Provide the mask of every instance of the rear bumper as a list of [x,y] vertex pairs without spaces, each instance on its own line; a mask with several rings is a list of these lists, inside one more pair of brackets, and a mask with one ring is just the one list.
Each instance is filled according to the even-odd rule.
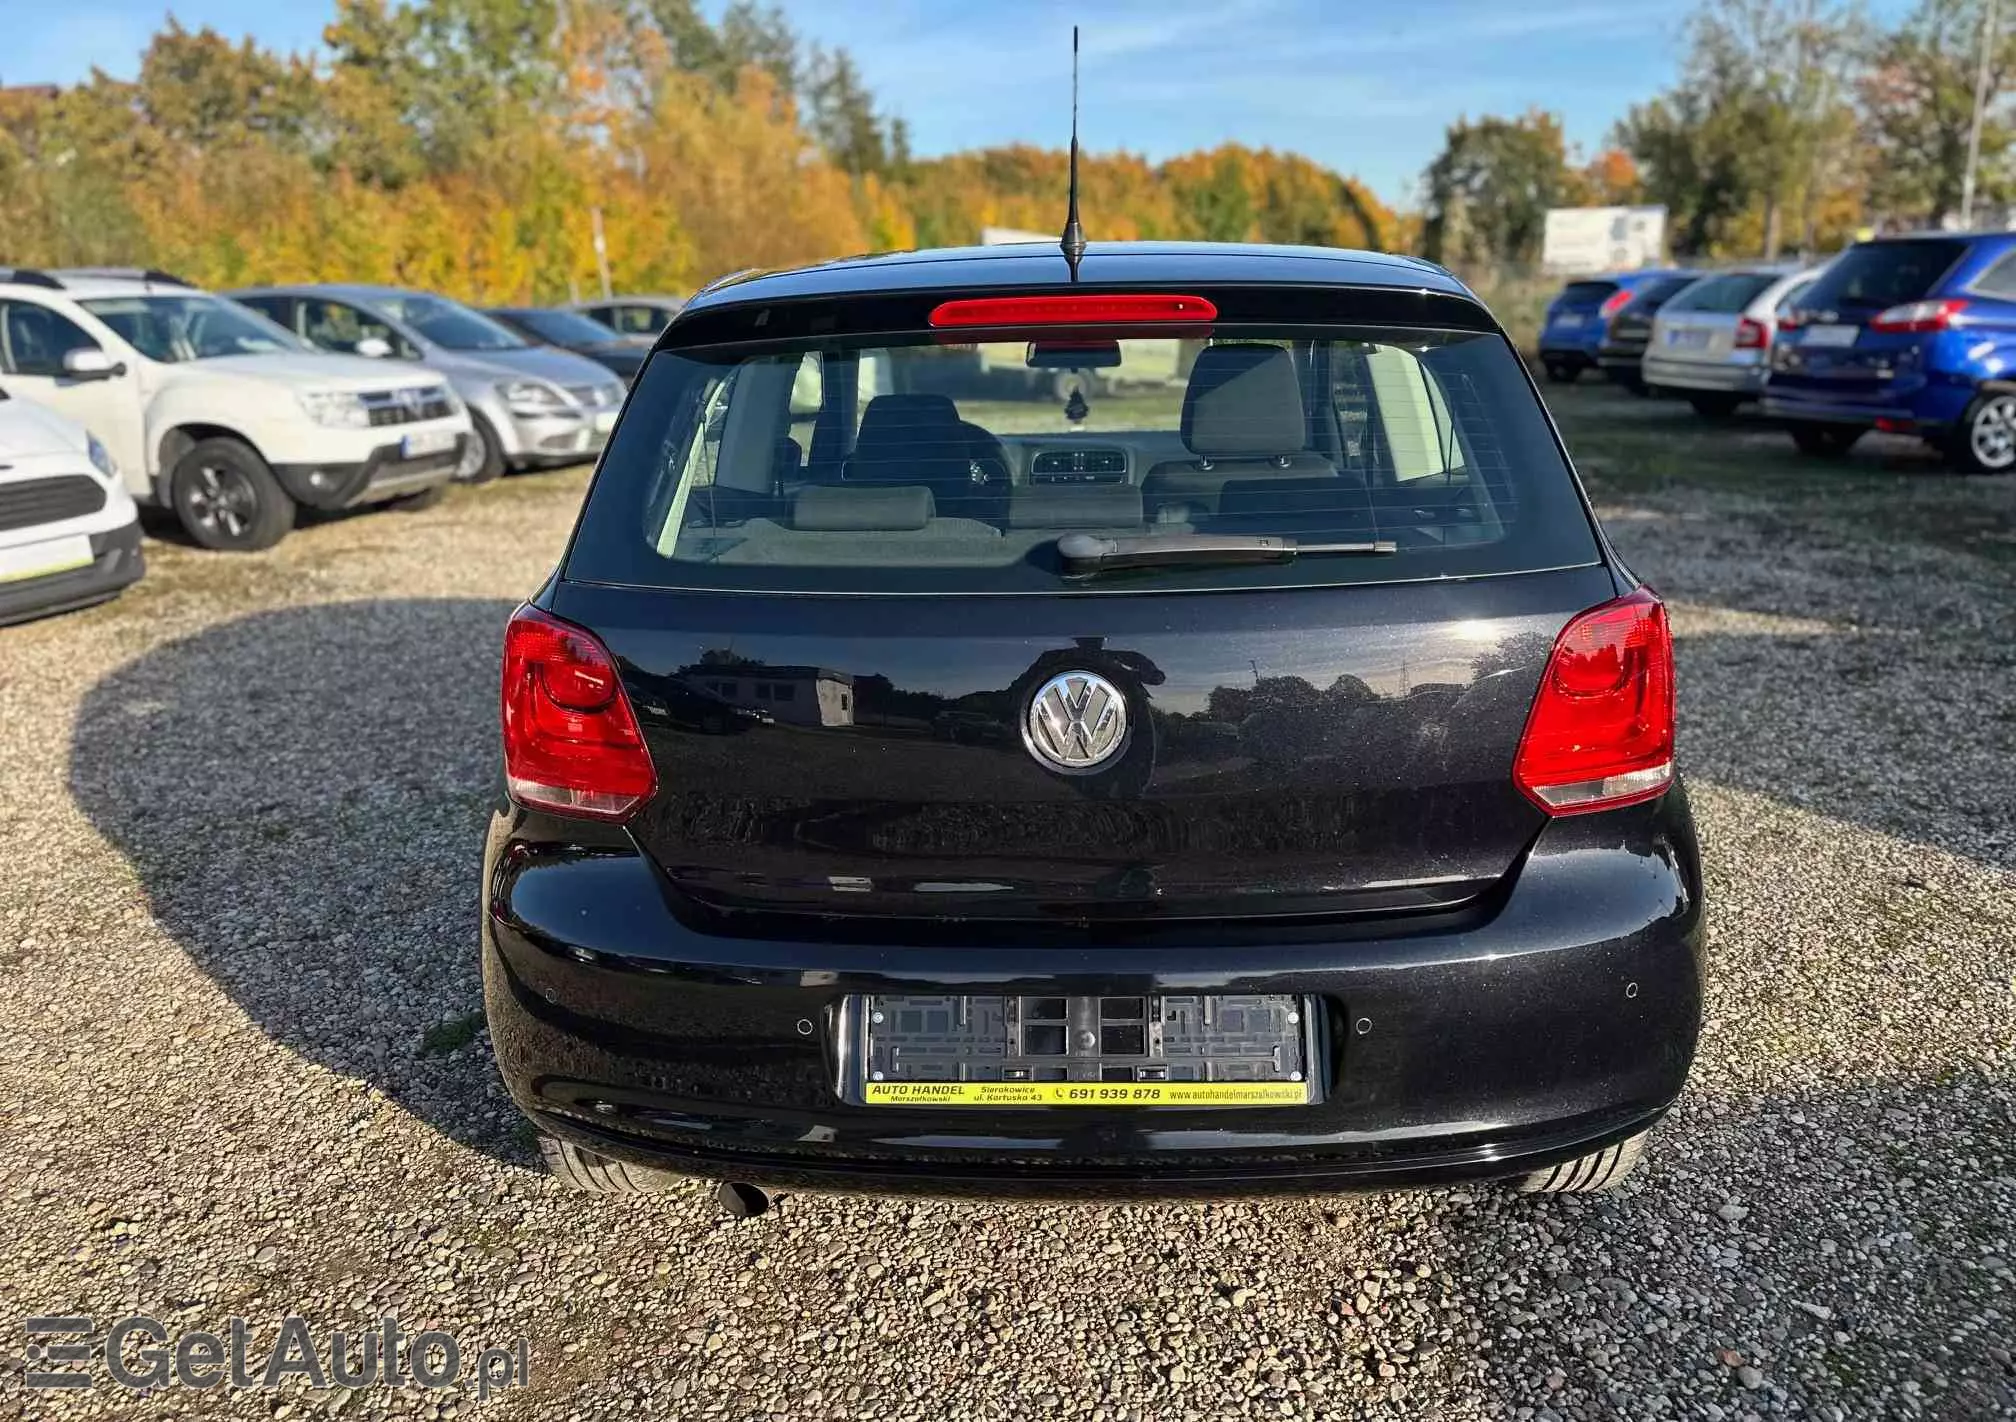
[[1755,398],[1764,390],[1769,372],[1763,365],[1741,365],[1723,362],[1682,361],[1647,353],[1643,359],[1641,369],[1645,382],[1664,388],[1734,394]]
[[1585,367],[1595,364],[1596,350],[1593,344],[1575,341],[1566,336],[1549,338],[1543,335],[1537,348],[1543,361],[1580,367]]
[[[962,946],[953,927],[938,948],[705,934],[681,921],[677,896],[647,861],[623,849],[596,851],[520,838],[516,810],[496,816],[486,855],[482,951],[487,1011],[497,1059],[513,1098],[541,1127],[612,1156],[697,1174],[803,1187],[989,1194],[1210,1194],[1379,1188],[1519,1173],[1582,1154],[1655,1121],[1680,1091],[1693,1056],[1701,1008],[1701,906],[1698,850],[1681,790],[1653,804],[1551,824],[1495,901],[1452,914],[1272,930],[1201,925],[1155,943],[1033,934],[1029,947]],[[999,992],[1113,994],[1228,991],[1301,993],[1320,998],[1320,1101],[1308,1107],[1227,1110],[945,1109],[850,1106],[839,1098],[839,1006],[850,993]]]
[[600,426],[595,416],[575,413],[530,416],[515,414],[509,415],[510,433],[506,440],[506,460],[514,469],[578,463],[596,457],[607,442],[609,432]]
[[472,435],[460,434],[450,449],[409,459],[401,457],[401,444],[394,442],[379,446],[361,463],[275,464],[272,469],[286,491],[296,502],[314,508],[332,510],[379,502],[417,492],[451,481]]
[[1643,360],[1647,346],[1646,342],[1625,342],[1621,343],[1606,343],[1598,352],[1597,363],[1604,372],[1617,378],[1636,379],[1641,376]]
[[1911,389],[1881,390],[1861,389],[1851,394],[1837,395],[1830,392],[1788,387],[1778,379],[1767,384],[1763,399],[1764,414],[1786,421],[1873,426],[1879,422],[1901,422],[1922,433],[1935,433],[1958,423],[1974,393],[1973,386],[1932,386],[1916,381]]
[[136,519],[118,528],[91,535],[92,563],[61,572],[13,582],[0,583],[0,626],[85,607],[111,598],[139,579],[144,571],[140,526]]

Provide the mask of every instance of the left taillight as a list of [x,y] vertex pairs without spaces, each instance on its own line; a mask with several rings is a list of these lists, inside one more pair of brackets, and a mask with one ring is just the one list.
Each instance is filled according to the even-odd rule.
[[1630,804],[1660,796],[1672,783],[1675,733],[1673,650],[1665,607],[1651,590],[1642,588],[1576,616],[1557,637],[1528,718],[1515,762],[1514,779],[1519,789],[1550,815],[1582,813]]
[[1946,330],[1952,323],[1954,318],[1968,307],[1968,301],[1950,298],[1919,301],[1894,306],[1877,314],[1868,324],[1872,330],[1889,333],[1919,333]]
[[613,658],[601,642],[585,629],[528,605],[515,612],[506,628],[501,704],[507,786],[513,799],[529,808],[610,821],[624,820],[655,791],[655,773]]

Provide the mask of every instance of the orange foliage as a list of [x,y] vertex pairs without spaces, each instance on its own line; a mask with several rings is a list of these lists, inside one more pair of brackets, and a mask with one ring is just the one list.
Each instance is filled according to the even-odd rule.
[[[1064,152],[1017,144],[915,162],[896,149],[876,171],[846,172],[812,136],[816,123],[764,65],[702,66],[620,0],[554,0],[558,23],[529,50],[494,53],[465,37],[440,50],[439,27],[465,8],[341,0],[326,40],[335,59],[313,66],[172,25],[154,38],[135,84],[99,77],[55,99],[0,98],[0,261],[57,265],[103,261],[160,266],[212,287],[290,280],[384,281],[428,288],[476,301],[549,301],[598,286],[591,213],[601,211],[610,276],[620,290],[684,291],[732,269],[802,263],[859,251],[972,243],[986,225],[1053,231],[1062,226],[1067,164]],[[1089,155],[1083,163],[1083,214],[1095,239],[1206,238],[1383,247],[1400,235],[1400,220],[1359,184],[1298,155],[1229,144],[1155,164],[1133,154]]]

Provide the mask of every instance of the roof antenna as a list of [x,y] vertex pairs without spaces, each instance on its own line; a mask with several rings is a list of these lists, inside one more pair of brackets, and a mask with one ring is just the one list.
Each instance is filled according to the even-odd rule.
[[1087,245],[1080,225],[1078,203],[1079,148],[1077,130],[1078,102],[1078,65],[1079,35],[1078,26],[1073,26],[1072,95],[1072,119],[1069,161],[1069,200],[1067,218],[1060,245],[1074,283],[1079,279],[1079,265]]

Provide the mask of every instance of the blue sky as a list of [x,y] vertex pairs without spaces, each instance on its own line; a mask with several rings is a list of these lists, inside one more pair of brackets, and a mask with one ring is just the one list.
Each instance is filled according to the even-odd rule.
[[[1562,114],[1571,141],[1592,149],[1627,106],[1671,82],[1689,0],[1098,0],[784,0],[783,7],[806,38],[851,50],[884,106],[908,119],[920,155],[1017,139],[1061,146],[1067,136],[1069,28],[1074,17],[1084,28],[1082,134],[1088,148],[1127,148],[1157,158],[1228,140],[1300,151],[1366,181],[1389,202],[1407,202],[1447,123],[1462,114],[1507,113],[1538,105]],[[206,25],[280,49],[312,49],[334,6],[324,0],[82,0],[58,7],[45,0],[0,0],[0,82],[74,81],[96,66],[130,76],[143,46],[171,8],[187,27]],[[1896,15],[1908,0],[1877,0],[1877,15]]]

